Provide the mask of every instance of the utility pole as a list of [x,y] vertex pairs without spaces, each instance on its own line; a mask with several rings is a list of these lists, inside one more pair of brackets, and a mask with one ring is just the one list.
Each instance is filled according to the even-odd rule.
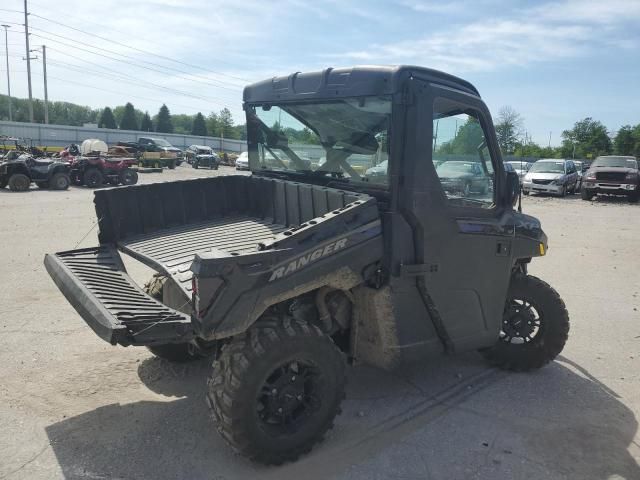
[[49,124],[48,107],[48,98],[47,81],[46,58],[46,45],[42,45],[42,55],[43,65],[44,87],[44,118],[45,124]]
[[8,36],[7,32],[8,32],[9,25],[4,24],[0,26],[5,28],[5,43],[6,61],[7,77],[8,99],[8,103],[9,121],[12,121],[12,103],[10,85],[9,63],[8,50]]
[[549,135],[549,141],[548,146],[550,149],[550,146],[552,133],[550,130]]
[[25,35],[26,49],[27,72],[28,78],[28,84],[29,106],[29,119],[32,124],[34,121],[33,100],[32,95],[30,55],[29,39],[28,24],[28,19],[27,0],[24,0]]

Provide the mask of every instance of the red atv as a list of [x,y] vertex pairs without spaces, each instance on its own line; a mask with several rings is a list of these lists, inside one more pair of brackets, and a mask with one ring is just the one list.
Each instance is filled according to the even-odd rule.
[[71,160],[71,172],[70,170],[71,181],[76,185],[83,185],[93,188],[98,188],[102,186],[106,183],[113,185],[131,185],[136,184],[138,180],[138,173],[130,167],[136,164],[136,158],[123,158],[119,157],[115,158],[102,155],[97,156],[78,156]]

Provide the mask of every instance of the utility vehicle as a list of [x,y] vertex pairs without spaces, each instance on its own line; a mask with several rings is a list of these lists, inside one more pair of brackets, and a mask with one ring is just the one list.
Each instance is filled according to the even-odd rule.
[[[46,255],[44,265],[63,294],[98,335],[111,344],[148,346],[154,354],[176,362],[207,354],[215,357],[206,396],[217,429],[232,447],[255,461],[278,464],[308,452],[333,424],[344,395],[346,362],[360,362],[386,369],[400,368],[405,362],[427,362],[430,356],[478,349],[495,365],[520,372],[541,367],[558,356],[568,337],[569,317],[563,302],[551,286],[527,273],[528,262],[545,254],[548,242],[538,220],[513,209],[520,188],[517,173],[505,173],[489,111],[470,82],[428,68],[403,66],[336,69],[273,78],[244,88],[251,176],[233,175],[95,191],[99,246]],[[475,162],[492,188],[467,190],[445,189],[434,164],[449,160]],[[124,268],[120,255],[127,254],[159,272],[144,289],[136,285]],[[297,153],[313,146],[324,149],[326,160],[314,168]],[[387,160],[387,176],[369,183],[365,171]],[[354,156],[362,175],[350,163]]]
[[138,175],[136,171],[131,168],[137,162],[135,158],[111,157],[106,155],[86,156],[82,155],[73,158],[70,164],[71,168],[70,173],[72,182],[76,185],[84,185],[91,188],[97,188],[102,187],[104,183],[108,183],[112,185],[133,185],[137,183],[138,179]]
[[67,163],[47,157],[41,158],[34,158],[30,154],[13,151],[8,153],[6,159],[0,163],[0,188],[4,188],[8,185],[11,191],[27,191],[33,181],[39,188],[57,190],[66,190],[70,184],[69,167]]

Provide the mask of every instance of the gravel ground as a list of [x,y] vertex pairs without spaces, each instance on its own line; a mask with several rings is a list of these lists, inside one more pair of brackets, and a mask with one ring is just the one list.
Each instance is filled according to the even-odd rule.
[[[572,323],[569,343],[558,361],[534,374],[510,374],[489,368],[476,353],[432,360],[392,375],[365,367],[352,368],[344,411],[326,441],[297,463],[271,468],[254,465],[234,455],[215,432],[208,418],[203,392],[208,361],[176,366],[155,358],[143,348],[111,347],[94,335],[59,292],[42,267],[44,253],[97,244],[91,190],[74,187],[66,192],[32,190],[23,194],[0,190],[0,243],[5,246],[0,284],[2,346],[0,350],[0,479],[90,478],[95,479],[298,479],[329,478],[352,479],[640,479],[640,438],[636,416],[640,411],[640,206],[613,199],[583,202],[576,195],[568,198],[524,197],[524,210],[540,218],[550,239],[549,255],[532,263],[530,272],[553,284],[567,303]],[[182,166],[174,171],[140,175],[141,183],[235,173],[227,166],[214,173]],[[139,264],[130,264],[131,276],[144,283],[150,271]]]

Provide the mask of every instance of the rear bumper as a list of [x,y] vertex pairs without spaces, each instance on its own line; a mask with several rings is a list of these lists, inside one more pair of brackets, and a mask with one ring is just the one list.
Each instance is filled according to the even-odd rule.
[[111,344],[130,345],[151,345],[188,342],[192,337],[191,320],[187,315],[169,308],[149,296],[133,282],[126,272],[118,253],[114,248],[103,246],[45,255],[44,262],[46,269],[59,289],[74,308],[99,337]]

